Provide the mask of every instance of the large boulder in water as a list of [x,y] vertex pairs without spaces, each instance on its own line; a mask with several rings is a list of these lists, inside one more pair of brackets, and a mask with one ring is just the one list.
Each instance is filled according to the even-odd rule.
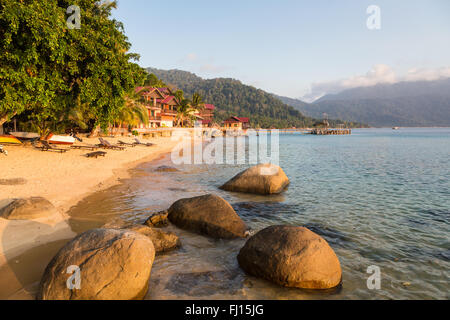
[[237,258],[240,265],[247,273],[273,282],[283,286],[314,289],[323,289],[332,288],[340,284],[342,274],[339,261],[335,253],[325,240],[315,233],[303,227],[287,226],[271,226],[260,231],[249,239],[239,253]]
[[289,184],[290,181],[284,172],[279,166],[271,164],[259,164],[248,169],[236,175],[230,180],[220,187],[222,189],[228,191],[241,192],[259,194],[274,194],[282,192]]
[[227,201],[216,195],[210,194],[191,198],[181,199],[172,204],[168,211],[168,217],[171,222],[180,228],[189,230],[201,234],[207,235],[216,238],[223,238],[228,239],[242,237],[246,237],[248,233],[246,225]]
[[[107,300],[114,299],[118,300],[143,299],[148,289],[148,284],[155,255],[155,250],[151,240],[146,236],[132,231],[112,229],[92,229],[77,236],[63,247],[51,261],[45,270],[39,286],[37,299],[54,300]],[[68,280],[73,269],[67,269],[71,266],[79,266],[80,288],[68,289]],[[76,280],[71,282],[76,284]]]
[[42,197],[31,197],[27,198],[15,199],[6,206],[0,209],[0,217],[10,220],[19,220],[36,219],[50,216],[58,212],[51,202],[46,199]]
[[157,254],[169,251],[180,247],[181,243],[178,236],[171,232],[166,232],[159,229],[148,227],[150,226],[134,224],[136,225],[131,225],[123,227],[123,229],[134,231],[146,236],[150,238],[155,248]]

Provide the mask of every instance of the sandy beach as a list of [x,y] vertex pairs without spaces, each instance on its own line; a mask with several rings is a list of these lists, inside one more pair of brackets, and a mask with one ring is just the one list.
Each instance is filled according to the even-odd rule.
[[[73,149],[65,153],[49,152],[44,152],[30,146],[8,146],[8,156],[1,155],[0,160],[1,167],[0,178],[4,181],[10,179],[21,179],[23,183],[15,185],[0,184],[0,208],[6,205],[15,198],[23,198],[39,196],[46,198],[57,208],[58,212],[50,217],[30,220],[9,220],[0,218],[0,265],[32,247],[56,240],[69,238],[76,236],[67,223],[66,211],[80,200],[91,193],[106,189],[121,182],[120,180],[128,177],[128,170],[144,162],[151,161],[172,150],[177,141],[167,137],[145,139],[141,141],[154,143],[152,147],[142,146],[128,147],[123,151],[106,150],[106,157],[88,158],[83,155],[91,151]],[[123,137],[119,138],[107,138],[112,143],[116,143],[120,140],[127,142],[132,142],[131,138]],[[83,138],[83,144],[96,144],[99,140]]]

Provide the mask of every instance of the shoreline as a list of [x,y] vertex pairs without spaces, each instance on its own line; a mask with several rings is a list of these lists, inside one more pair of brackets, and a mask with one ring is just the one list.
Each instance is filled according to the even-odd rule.
[[[16,257],[33,248],[48,243],[64,239],[72,238],[77,235],[71,228],[68,222],[70,218],[68,213],[71,208],[90,195],[117,185],[124,179],[130,178],[130,171],[142,164],[163,157],[171,151],[178,141],[170,138],[153,138],[146,140],[156,144],[150,147],[142,146],[128,147],[123,151],[107,151],[107,156],[91,159],[81,156],[90,151],[73,149],[66,153],[43,152],[30,147],[11,147],[9,155],[0,160],[2,165],[6,169],[2,172],[1,179],[25,178],[27,183],[16,185],[2,185],[0,189],[0,208],[5,207],[13,198],[25,198],[35,196],[42,196],[51,202],[56,208],[58,213],[47,218],[24,220],[8,220],[0,217],[0,267],[6,265]],[[119,140],[130,142],[125,136],[118,138],[107,138],[114,145]],[[84,138],[83,143],[93,144],[97,140]]]

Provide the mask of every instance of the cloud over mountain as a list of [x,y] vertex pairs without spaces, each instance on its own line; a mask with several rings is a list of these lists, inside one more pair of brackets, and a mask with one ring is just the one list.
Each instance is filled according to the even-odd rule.
[[444,67],[436,69],[425,69],[411,68],[404,76],[398,76],[390,66],[383,64],[374,65],[365,75],[357,75],[347,78],[332,81],[316,82],[311,84],[309,92],[300,98],[302,101],[312,102],[327,94],[334,94],[349,89],[359,87],[368,87],[380,84],[390,84],[407,81],[431,81],[450,77],[450,67]]

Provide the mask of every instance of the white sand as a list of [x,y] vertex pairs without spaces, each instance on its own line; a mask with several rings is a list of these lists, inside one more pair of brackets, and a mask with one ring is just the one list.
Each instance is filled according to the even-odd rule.
[[[6,205],[14,198],[37,196],[42,196],[54,204],[60,213],[49,218],[30,220],[7,220],[0,217],[0,265],[5,262],[5,255],[9,259],[32,247],[48,242],[73,237],[74,233],[70,230],[65,213],[70,207],[89,194],[109,187],[120,182],[120,179],[128,177],[128,169],[134,167],[140,163],[150,161],[157,158],[170,151],[178,142],[168,138],[142,139],[142,141],[156,143],[151,147],[142,146],[128,147],[123,151],[103,150],[107,152],[106,157],[90,158],[82,156],[90,151],[73,149],[65,153],[45,152],[36,149],[30,146],[7,146],[8,156],[0,154],[0,179],[26,178],[26,185],[0,185],[0,208]],[[83,138],[83,143],[96,144],[99,140]],[[132,142],[131,138],[121,137],[120,140],[127,142]],[[116,143],[120,139],[106,138],[112,143]]]

